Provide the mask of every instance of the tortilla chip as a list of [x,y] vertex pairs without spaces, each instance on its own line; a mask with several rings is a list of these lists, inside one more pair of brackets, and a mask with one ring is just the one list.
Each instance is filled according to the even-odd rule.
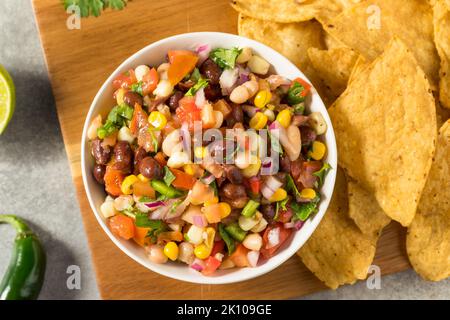
[[348,48],[348,47],[335,38],[329,34],[325,32],[324,33],[324,39],[325,45],[327,49],[341,48],[344,47]]
[[348,84],[352,82],[353,80],[353,79],[357,78],[358,74],[364,70],[365,68],[369,66],[366,59],[361,55],[359,55],[358,58],[355,63],[352,71],[349,77]]
[[372,262],[375,254],[376,248],[377,237],[365,235],[361,232],[355,224],[348,216],[348,208],[347,185],[345,175],[341,169],[338,169],[335,190],[334,194],[327,211],[320,224],[306,243],[297,253],[300,257],[305,265],[322,281],[329,287],[335,289],[339,286],[345,284],[351,284],[355,282],[359,279],[365,279],[367,275],[368,269]]
[[409,258],[415,270],[424,278],[428,280],[437,281],[442,280],[450,276],[450,160],[450,120],[448,120],[441,129],[438,136],[435,159],[431,168],[430,174],[419,204],[418,211],[411,225],[408,230],[407,241],[407,249]]
[[380,235],[382,230],[390,223],[391,219],[383,212],[374,196],[369,192],[360,186],[359,183],[351,179],[348,179],[349,212],[349,216],[355,223],[361,231],[362,233],[376,237]]
[[316,21],[311,21],[295,23],[281,23],[259,20],[240,14],[238,22],[238,31],[239,35],[264,43],[279,52],[294,63],[311,81],[321,97],[325,100],[324,102],[329,104],[331,100],[327,100],[331,95],[319,77],[316,76],[315,71],[307,54],[307,50],[311,47],[324,48],[323,37],[323,30],[320,24]]
[[389,217],[405,226],[409,225],[414,217],[420,197],[428,175],[435,149],[435,143],[437,135],[435,102],[425,75],[418,65],[413,55],[399,39],[394,38],[385,52],[357,76],[329,110],[335,131],[339,155],[339,163],[351,177],[360,182],[361,186],[373,194],[384,211]]
[[327,50],[320,50],[316,48],[308,48],[308,55],[317,74],[331,90],[336,98],[346,89],[348,80],[359,55],[353,50],[347,47],[340,47]]
[[441,59],[440,78],[440,100],[442,105],[447,108],[450,108],[450,4],[444,0],[437,0],[434,9],[434,31],[437,50]]
[[346,7],[348,7],[355,2],[352,0],[276,0],[232,0],[231,4],[233,8],[244,15],[259,19],[275,22],[284,23],[307,21],[320,17],[324,19],[337,15]]
[[346,45],[354,49],[370,61],[378,57],[383,51],[392,38],[397,35],[413,52],[419,64],[425,72],[432,85],[433,89],[437,89],[439,66],[439,58],[434,44],[433,25],[433,15],[430,5],[424,0],[368,0],[358,4],[332,19],[328,23],[324,23],[324,29],[334,37],[338,39]]

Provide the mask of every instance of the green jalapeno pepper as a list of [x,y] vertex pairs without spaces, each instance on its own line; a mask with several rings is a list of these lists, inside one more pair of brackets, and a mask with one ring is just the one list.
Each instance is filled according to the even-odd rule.
[[0,284],[0,300],[33,300],[37,298],[41,290],[45,274],[46,260],[45,252],[38,238],[26,224],[22,220],[15,216],[11,215],[0,215],[0,223],[8,223],[16,229],[17,233],[14,244],[12,257],[8,268]]

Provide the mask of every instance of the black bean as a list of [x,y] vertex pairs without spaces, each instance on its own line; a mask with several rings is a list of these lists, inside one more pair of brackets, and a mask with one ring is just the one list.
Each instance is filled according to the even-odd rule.
[[280,156],[280,167],[281,171],[288,173],[290,173],[291,169],[291,163],[290,159],[286,156],[284,154],[281,158]]
[[103,185],[104,183],[104,177],[106,169],[105,165],[95,164],[93,170],[93,175],[97,182]]
[[243,176],[241,172],[236,166],[232,165],[225,165],[224,168],[225,173],[228,180],[233,184],[242,184],[243,180]]
[[151,157],[146,157],[140,161],[139,168],[140,173],[144,176],[149,179],[161,179],[163,176],[163,171],[160,164],[155,160]]
[[275,206],[272,204],[266,204],[268,205],[263,205],[260,207],[260,211],[263,215],[264,218],[269,222],[270,222],[274,219],[275,215]]
[[230,199],[235,199],[247,196],[245,187],[242,185],[238,185],[230,183],[227,183],[222,187],[221,191],[222,191],[224,196]]
[[204,89],[205,96],[207,100],[214,102],[221,98],[222,97],[222,93],[221,89],[219,85],[215,85],[211,84]]
[[140,105],[141,107],[143,104],[143,98],[139,94],[132,91],[127,91],[124,95],[123,99],[125,103],[131,107],[134,107],[136,103]]
[[102,142],[103,141],[98,138],[97,138],[92,141],[91,150],[94,158],[97,164],[99,164],[106,165],[108,162],[110,158],[111,152],[111,150],[109,146],[104,147],[102,146]]
[[147,155],[147,153],[144,148],[140,147],[138,147],[135,151],[134,155],[134,159],[133,164],[134,164],[133,173],[136,175],[140,173],[140,169],[139,168],[140,163]]
[[208,58],[208,59],[204,61],[200,68],[200,72],[205,75],[207,79],[209,79],[210,83],[213,84],[218,84],[219,82],[222,71],[218,65],[212,60]]
[[183,98],[184,94],[180,91],[176,90],[173,95],[169,98],[169,103],[168,103],[171,110],[171,111],[175,111],[179,106],[179,101]]
[[130,146],[128,142],[124,141],[120,141],[115,145],[114,150],[114,160],[115,158],[114,168],[120,170],[129,170],[132,162],[132,151]]

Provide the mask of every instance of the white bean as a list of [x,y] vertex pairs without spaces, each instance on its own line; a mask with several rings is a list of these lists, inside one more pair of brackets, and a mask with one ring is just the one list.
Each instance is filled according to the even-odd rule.
[[253,55],[252,49],[248,47],[244,47],[243,49],[242,47],[242,51],[238,57],[237,56],[236,62],[241,64],[244,63],[248,62]]
[[104,203],[100,206],[100,210],[102,214],[105,218],[108,218],[114,216],[118,213],[114,206],[114,199],[109,196],[107,196]]
[[158,84],[156,88],[153,92],[153,94],[157,96],[159,98],[164,98],[170,96],[174,88],[172,84],[167,80],[161,80]]
[[166,263],[168,259],[166,255],[164,254],[163,247],[159,245],[152,245],[147,247],[146,246],[146,250],[149,260],[153,262],[158,264],[162,264]]
[[194,249],[193,245],[187,242],[182,242],[179,246],[179,252],[178,259],[183,262],[187,264],[191,264],[194,260],[195,258],[194,253]]
[[119,130],[118,135],[118,140],[121,141],[125,141],[131,144],[132,144],[135,139],[135,137],[131,132],[129,128],[125,126],[124,126]]
[[171,168],[179,168],[185,165],[186,164],[190,163],[190,159],[188,154],[186,152],[182,151],[175,151],[177,152],[173,152],[167,162],[167,166]]
[[180,131],[178,128],[167,135],[162,144],[162,149],[163,153],[169,157],[175,152],[183,150],[182,149],[181,136]]
[[244,103],[245,102],[249,99],[249,94],[248,90],[245,86],[241,85],[233,89],[233,90],[230,95],[230,100],[235,103],[240,104]]
[[316,133],[316,134],[321,135],[326,133],[327,129],[327,125],[321,113],[319,112],[314,112],[309,115],[309,117],[310,123],[312,128],[313,128]]
[[130,195],[124,195],[117,197],[114,201],[114,206],[117,211],[123,211],[127,209],[131,208],[134,203],[133,197]]
[[264,75],[269,71],[270,65],[266,60],[256,55],[253,55],[250,60],[249,60],[247,65],[250,69],[253,72],[257,74]]
[[253,233],[246,236],[243,242],[243,244],[247,249],[251,250],[258,251],[261,249],[262,245],[262,237],[257,233]]
[[139,65],[139,66],[135,68],[135,76],[137,80],[138,81],[142,81],[144,76],[150,72],[150,68],[148,66],[144,65]]

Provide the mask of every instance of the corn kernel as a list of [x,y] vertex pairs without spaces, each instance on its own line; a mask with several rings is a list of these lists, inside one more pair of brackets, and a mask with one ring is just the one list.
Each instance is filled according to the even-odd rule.
[[265,127],[267,123],[268,119],[268,117],[264,114],[261,112],[257,112],[251,119],[249,124],[252,129],[259,130]]
[[166,244],[164,248],[164,253],[170,260],[174,261],[178,258],[179,250],[179,249],[176,243],[172,241]]
[[196,158],[203,159],[207,154],[207,149],[205,147],[199,146],[194,149],[194,154]]
[[272,97],[272,95],[270,91],[266,90],[260,90],[255,97],[254,101],[254,105],[258,108],[262,109],[263,108],[269,103]]
[[199,244],[201,245],[196,246],[194,250],[194,254],[198,259],[202,259],[202,260],[207,258],[211,254],[211,250],[204,244]]
[[150,180],[146,177],[141,174],[140,174],[136,177],[142,182],[149,182]]
[[280,188],[275,191],[275,193],[268,199],[270,203],[271,202],[276,202],[284,200],[287,196],[287,191],[282,188]]
[[307,199],[314,199],[316,197],[316,193],[314,189],[308,188],[304,188],[306,189],[301,190],[300,195],[302,198]]
[[261,161],[259,158],[255,158],[257,159],[256,163],[254,163],[250,164],[247,168],[241,170],[242,173],[244,177],[249,178],[257,175],[261,167]]
[[192,165],[191,164],[187,164],[183,166],[183,168],[184,172],[192,176],[194,175],[194,169]]
[[281,111],[280,111],[277,116],[276,119],[282,126],[286,128],[290,125],[292,117],[291,111],[289,109],[285,109]]
[[308,155],[315,160],[321,160],[324,156],[326,152],[326,145],[323,143],[319,141],[314,141],[312,147],[311,151],[309,151]]
[[228,203],[224,202],[220,202],[222,203],[219,203],[220,207],[221,217],[221,219],[223,219],[230,215],[231,211],[231,207]]
[[116,91],[116,101],[118,106],[119,104],[119,106],[123,104],[124,104],[124,96],[125,92],[126,92],[124,88],[121,88]]
[[205,208],[207,206],[209,206],[213,204],[217,204],[219,202],[219,198],[216,196],[214,196],[211,200],[205,201],[204,204]]
[[151,125],[156,129],[159,130],[163,129],[166,125],[167,123],[167,119],[161,112],[157,111],[152,111],[149,116],[148,120]]
[[132,185],[139,180],[135,175],[128,175],[123,181],[121,186],[121,190],[123,194],[128,195],[132,194]]

